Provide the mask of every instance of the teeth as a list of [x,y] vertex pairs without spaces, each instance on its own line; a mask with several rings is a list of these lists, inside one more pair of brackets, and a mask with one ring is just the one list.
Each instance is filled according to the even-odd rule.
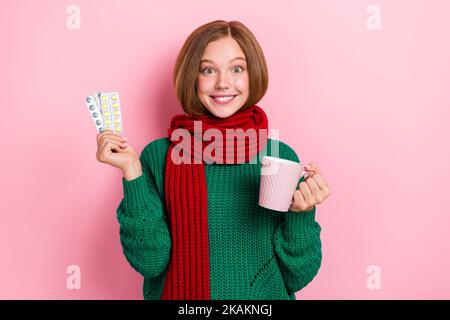
[[231,100],[234,96],[228,96],[226,97],[214,97],[214,99],[219,101],[223,102]]

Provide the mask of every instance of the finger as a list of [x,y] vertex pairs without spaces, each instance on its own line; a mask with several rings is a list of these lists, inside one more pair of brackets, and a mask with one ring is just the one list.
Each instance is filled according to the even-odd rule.
[[97,155],[97,159],[98,159],[102,162],[104,162],[109,158],[111,153],[124,153],[128,151],[122,149],[121,146],[115,143],[111,142],[105,142],[99,149]]
[[115,134],[116,136],[116,134],[113,130],[109,129],[105,129],[107,130],[103,130],[102,133],[103,134]]
[[330,191],[330,189],[328,185],[325,180],[324,180],[320,174],[314,174],[312,177],[316,182],[321,190],[328,192]]
[[325,198],[324,191],[321,191],[317,183],[313,178],[310,178],[306,180],[306,182],[311,192],[314,197],[316,203],[321,203]]
[[319,168],[317,164],[312,162],[308,163],[310,164],[304,165],[304,167],[305,171],[314,173],[315,174],[319,174],[321,173]]
[[316,193],[320,191],[320,188],[317,183],[313,178],[313,176],[309,177],[305,180],[305,181],[309,187],[309,188],[312,193],[312,194]]
[[120,148],[124,149],[128,147],[128,145],[124,143],[111,139],[107,139],[102,142],[101,149],[106,150],[120,149]]
[[310,188],[306,182],[302,182],[301,184],[300,182],[299,189],[304,199],[307,204],[311,204],[315,202],[315,198],[312,193],[310,189]]
[[101,131],[97,134],[97,137],[100,137],[106,134],[110,134],[114,132],[113,131],[108,129]]
[[125,138],[123,138],[114,134],[110,134],[101,137],[99,143],[102,144],[105,142],[103,141],[114,141],[118,143],[123,143],[127,141],[127,139]]
[[113,150],[120,153],[126,153],[127,151],[128,145],[124,144],[116,144],[114,145],[113,145],[111,150]]
[[103,130],[103,131],[97,134],[97,142],[101,137],[106,136],[119,136],[120,138],[120,134],[113,131],[109,129],[105,130]]
[[101,131],[101,132],[97,134],[97,143],[99,144],[101,139],[104,135],[108,133],[108,131],[111,131],[109,130],[105,130]]
[[304,197],[299,189],[297,189],[294,194],[293,197],[293,202],[290,209],[296,211],[303,210],[301,209],[307,208],[307,204],[305,199],[304,198]]
[[121,143],[111,142],[111,143],[114,147],[116,149],[120,148],[121,149],[126,149],[128,146],[129,145],[125,143]]
[[98,134],[100,136],[119,136],[120,138],[120,134],[108,129],[109,130],[104,130],[103,132]]
[[116,145],[120,147],[125,148],[128,146],[125,142],[117,139],[112,138],[108,138],[106,139],[102,139],[100,142],[100,148],[104,149],[107,144],[109,143],[114,145],[115,147]]

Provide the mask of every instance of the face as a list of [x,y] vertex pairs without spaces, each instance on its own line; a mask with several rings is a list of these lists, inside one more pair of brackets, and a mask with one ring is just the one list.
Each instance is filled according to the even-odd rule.
[[246,58],[239,44],[231,37],[226,37],[209,43],[205,49],[201,60],[197,84],[197,93],[200,100],[207,110],[217,117],[224,118],[231,116],[239,110],[245,103],[249,94],[249,80]]

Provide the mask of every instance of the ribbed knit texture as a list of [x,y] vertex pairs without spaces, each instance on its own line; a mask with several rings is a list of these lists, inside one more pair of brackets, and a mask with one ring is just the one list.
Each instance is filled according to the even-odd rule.
[[[307,285],[316,275],[320,267],[322,259],[320,235],[321,229],[315,218],[315,208],[310,212],[291,212],[283,213],[263,208],[258,205],[260,174],[261,170],[260,159],[261,155],[269,155],[299,162],[297,155],[290,147],[283,143],[269,139],[266,149],[259,154],[258,163],[228,164],[205,164],[205,173],[208,195],[208,220],[210,293],[212,299],[295,299],[295,293]],[[144,299],[161,299],[162,291],[168,268],[172,244],[168,224],[164,185],[164,171],[166,157],[170,142],[168,138],[161,138],[147,145],[140,155],[144,175],[129,181],[122,179],[124,196],[117,209],[117,216],[120,227],[120,235],[123,252],[130,265],[144,277],[143,291]],[[279,144],[279,154],[272,153],[272,143]]]
[[[208,196],[203,159],[208,163],[229,163],[234,164],[247,162],[254,159],[265,146],[267,141],[268,120],[264,111],[256,104],[227,118],[212,117],[208,115],[198,116],[183,114],[174,116],[168,131],[168,137],[172,137],[175,130],[183,130],[189,132],[191,139],[174,140],[169,147],[166,157],[165,178],[165,196],[168,212],[169,227],[172,243],[171,256],[162,296],[162,300],[210,300],[209,252],[208,223]],[[202,156],[211,145],[210,141],[203,141],[203,136],[212,129],[221,132],[222,141],[216,136],[214,151],[218,158],[204,159]],[[179,146],[183,146],[183,154],[188,157],[181,164],[173,155],[180,156]],[[239,130],[241,139],[236,139],[226,134],[228,130]],[[256,134],[245,140],[244,131],[253,130]],[[195,129],[195,124],[201,124],[200,128]]]
[[[207,195],[203,165],[191,163],[187,169],[185,164],[176,165],[169,163],[168,168],[165,172],[166,178],[165,198],[170,210],[170,214],[168,218],[170,222],[172,242],[171,263],[169,263],[167,276],[163,292],[162,299],[167,300],[178,300],[182,299],[197,300],[210,300],[210,294],[208,224]],[[172,145],[167,154],[171,154]]]

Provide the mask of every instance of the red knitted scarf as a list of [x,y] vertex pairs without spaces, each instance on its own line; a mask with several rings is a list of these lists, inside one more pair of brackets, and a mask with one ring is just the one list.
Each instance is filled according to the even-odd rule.
[[[162,300],[210,300],[210,283],[208,225],[208,197],[203,160],[209,163],[227,164],[249,162],[266,146],[267,138],[268,120],[263,110],[255,105],[244,110],[238,112],[227,118],[221,118],[205,115],[200,116],[178,115],[173,118],[168,132],[171,143],[168,150],[165,169],[165,198],[167,206],[172,245],[170,260],[162,294]],[[233,129],[233,134],[227,133],[227,129]]]

